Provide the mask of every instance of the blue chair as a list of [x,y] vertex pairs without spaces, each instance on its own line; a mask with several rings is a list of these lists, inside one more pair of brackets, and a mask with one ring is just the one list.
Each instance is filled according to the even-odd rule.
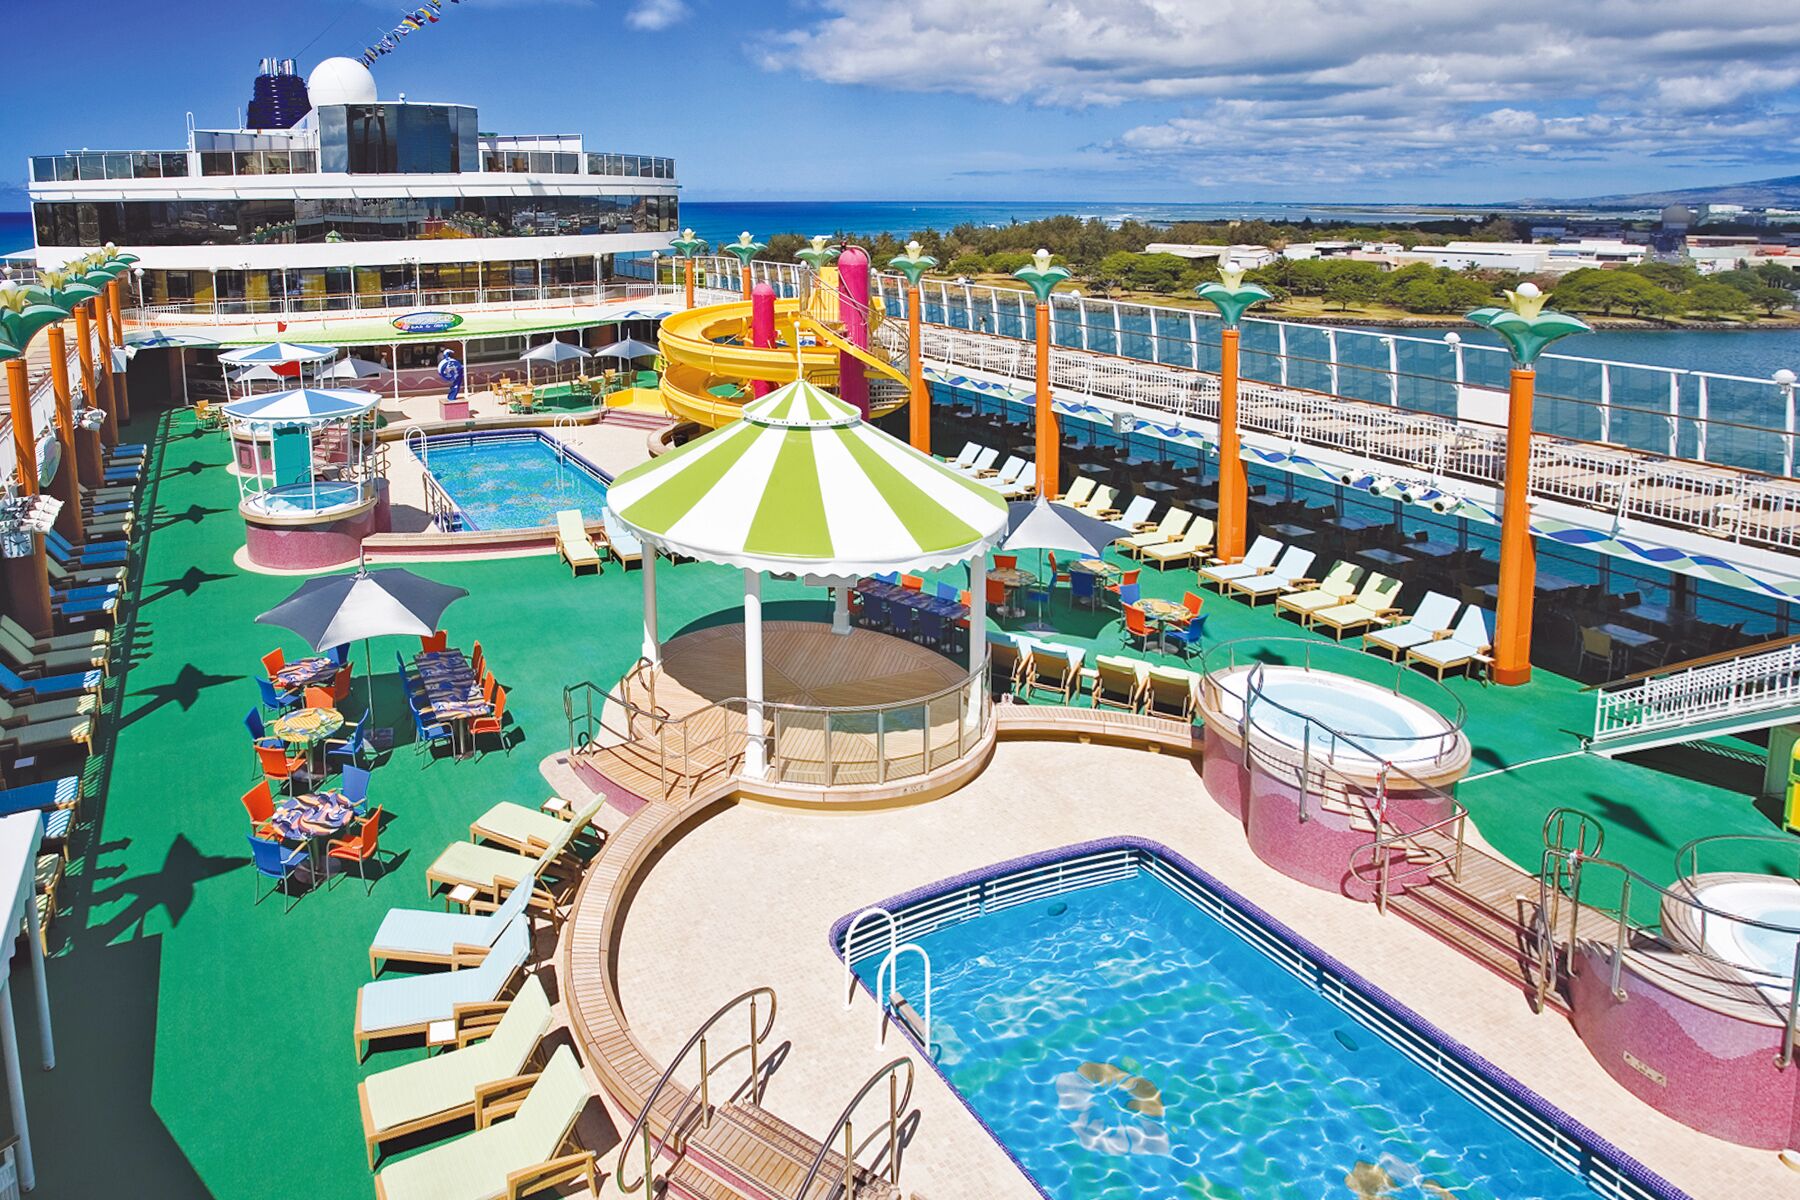
[[865,626],[880,629],[886,628],[890,621],[889,605],[883,598],[867,594],[864,598],[862,619]]
[[360,764],[360,755],[367,745],[366,733],[371,713],[366,709],[362,717],[345,737],[337,738],[328,738],[325,743],[327,764],[334,759],[347,760],[346,772],[353,765]]
[[301,698],[298,694],[284,694],[277,690],[271,681],[265,678],[256,678],[263,709],[281,714],[296,706]]
[[427,719],[418,707],[411,707],[415,730],[415,755],[432,745],[448,743],[451,739],[452,732],[448,724]]
[[127,542],[86,542],[79,550],[53,529],[45,534],[46,549],[64,568],[73,569],[124,565],[128,559],[129,549]]
[[1164,631],[1164,642],[1171,651],[1179,652],[1184,659],[1190,656],[1194,650],[1202,641],[1207,615],[1202,614],[1192,618],[1186,627],[1170,627]]
[[327,652],[335,667],[340,669],[348,664],[349,646],[347,642],[330,648]]
[[369,770],[353,765],[346,765],[343,769],[340,787],[341,793],[351,804],[359,816],[367,815],[366,808],[371,774]]
[[100,690],[105,674],[98,670],[40,677],[28,681],[23,679],[4,664],[0,664],[0,688],[16,696],[27,694],[42,699]]
[[919,613],[918,635],[922,641],[931,646],[942,647],[948,642],[950,634],[945,617],[935,612],[925,611]]
[[938,582],[935,586],[936,595],[940,599],[955,603],[960,602],[960,589],[948,583]]
[[1121,610],[1124,606],[1138,603],[1140,596],[1140,585],[1136,583],[1120,584],[1117,593]]
[[[256,887],[256,902],[259,906],[261,901],[279,889],[289,901],[284,907],[284,912],[290,911],[298,897],[291,888],[297,876],[309,873],[306,848],[299,847],[289,850],[277,842],[246,835],[252,851],[253,883]],[[261,889],[258,878],[276,880],[275,887],[266,892]]]
[[1071,601],[1085,604],[1091,608],[1095,606],[1097,599],[1097,576],[1083,571],[1077,571],[1070,574],[1070,585]]
[[899,582],[899,572],[895,572],[881,573],[877,573],[874,577],[883,582],[892,585],[898,586]]

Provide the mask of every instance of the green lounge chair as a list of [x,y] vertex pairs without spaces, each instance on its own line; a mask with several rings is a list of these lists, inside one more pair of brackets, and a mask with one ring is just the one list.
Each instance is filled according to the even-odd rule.
[[590,1195],[598,1195],[593,1152],[581,1148],[563,1153],[591,1094],[571,1049],[561,1046],[540,1074],[521,1076],[477,1089],[475,1105],[475,1132],[388,1165],[374,1176],[377,1200],[512,1200],[559,1185],[581,1181]]
[[454,1020],[462,1006],[491,1003],[505,995],[526,966],[531,940],[529,916],[520,914],[506,927],[482,963],[469,969],[376,980],[361,986],[357,994],[354,1039],[359,1063],[365,1046],[374,1040],[426,1033],[433,1023]]
[[34,674],[57,673],[94,668],[106,669],[109,657],[107,647],[96,643],[83,647],[36,652],[3,628],[0,628],[0,654],[4,654],[19,673],[28,679]]
[[94,718],[99,713],[100,706],[98,697],[89,691],[77,695],[25,702],[0,698],[0,727],[10,728],[73,718]]
[[[57,717],[45,716],[43,720],[15,723],[15,710],[0,700],[0,733],[0,746],[16,754],[33,754],[78,745],[91,754],[96,720],[92,715]],[[26,712],[34,711],[39,706],[31,706]]]
[[575,820],[566,823],[559,837],[535,855],[469,842],[452,843],[427,869],[428,888],[433,895],[439,885],[452,889],[465,885],[483,896],[497,900],[524,882],[531,881],[538,900],[532,905],[559,921],[562,904],[578,882],[583,862],[570,853],[569,846],[579,830],[589,823],[603,801],[598,801]]
[[62,650],[87,649],[97,647],[103,649],[110,645],[111,635],[108,630],[98,629],[38,638],[33,635],[9,616],[0,613],[0,630],[10,635],[19,644],[35,654],[39,654]]
[[[373,1073],[357,1086],[369,1164],[373,1170],[381,1142],[473,1116],[482,1087],[514,1077],[527,1066],[551,1025],[551,1004],[536,976],[528,978],[494,1024],[491,1019],[475,1018],[469,1030],[458,1029],[458,1050]],[[486,1040],[470,1044],[465,1040],[486,1035]]]
[[524,910],[536,884],[533,879],[528,886],[515,887],[507,899],[491,912],[481,915],[401,908],[390,909],[374,936],[369,951],[371,976],[378,974],[380,964],[391,961],[460,967],[474,965],[483,961],[502,932]]
[[541,854],[553,844],[572,841],[591,830],[603,840],[604,834],[592,825],[603,803],[599,801],[572,818],[577,827],[572,836],[570,832],[571,820],[543,811],[535,811],[513,802],[503,801],[492,806],[469,826],[471,841],[494,843],[524,854]]

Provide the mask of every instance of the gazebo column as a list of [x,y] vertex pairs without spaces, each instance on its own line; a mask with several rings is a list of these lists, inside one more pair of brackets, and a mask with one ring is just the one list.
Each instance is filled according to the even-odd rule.
[[[9,978],[0,979],[0,1059],[4,1060],[5,1080],[18,1143],[17,1163],[21,1190],[34,1190],[36,1181],[22,1080],[21,1065],[13,1006],[13,990]],[[35,908],[35,901],[29,899],[26,904]]]
[[969,670],[972,675],[977,672],[986,664],[988,657],[986,630],[986,605],[987,555],[984,549],[970,563],[969,645]]
[[831,628],[834,634],[848,634],[850,630],[850,593],[853,586],[849,580],[841,581],[833,588],[834,600],[833,618]]
[[658,552],[653,546],[645,545],[642,558],[643,620],[643,639],[642,656],[656,667],[661,663],[657,616],[656,567]]
[[763,719],[764,677],[762,611],[759,573],[752,569],[744,569],[744,584],[746,736],[743,771],[748,778],[760,779],[766,776],[767,762]]
[[35,902],[26,904],[28,937],[33,989],[39,1027],[41,1068],[47,1072],[56,1066],[53,1032],[43,946],[44,941],[40,914]]

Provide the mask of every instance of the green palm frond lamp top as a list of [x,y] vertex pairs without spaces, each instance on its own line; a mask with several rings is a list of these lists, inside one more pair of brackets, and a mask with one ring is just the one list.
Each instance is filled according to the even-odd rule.
[[69,311],[34,295],[42,289],[27,289],[9,279],[0,282],[0,337],[18,349],[24,349],[38,330],[69,317]]
[[936,258],[921,253],[921,245],[916,239],[908,242],[904,253],[891,259],[888,264],[890,268],[903,274],[911,287],[918,287],[922,274],[938,265]]
[[23,352],[18,348],[8,341],[0,340],[0,363],[5,361],[22,356]]
[[1534,284],[1527,280],[1514,291],[1507,291],[1508,307],[1490,306],[1467,313],[1467,319],[1496,333],[1507,343],[1517,367],[1528,368],[1550,343],[1569,334],[1591,331],[1591,327],[1579,319],[1564,313],[1543,308],[1549,298]]
[[810,240],[810,244],[797,252],[796,257],[806,263],[816,272],[831,264],[842,253],[839,247],[829,245],[829,238],[823,235],[813,235]]
[[766,244],[754,241],[748,230],[740,233],[736,242],[724,244],[721,249],[735,256],[743,266],[748,266],[756,254],[766,250]]
[[1219,281],[1202,283],[1196,287],[1195,294],[1213,305],[1218,310],[1226,328],[1236,328],[1246,310],[1257,303],[1271,298],[1271,293],[1259,285],[1243,283],[1245,269],[1234,263],[1221,264]]
[[1058,284],[1071,277],[1071,272],[1060,266],[1052,265],[1050,251],[1041,248],[1033,255],[1033,263],[1014,272],[1014,277],[1026,282],[1033,292],[1039,304],[1046,304],[1052,289]]
[[671,241],[670,248],[677,256],[690,259],[705,252],[709,244],[703,239],[696,238],[693,230],[689,228],[681,231],[681,237]]

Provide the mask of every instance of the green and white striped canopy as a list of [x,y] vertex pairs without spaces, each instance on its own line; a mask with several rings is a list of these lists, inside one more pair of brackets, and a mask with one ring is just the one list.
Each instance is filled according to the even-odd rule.
[[608,508],[647,543],[665,552],[762,571],[845,575],[901,569],[933,569],[983,554],[1005,536],[1008,509],[997,490],[964,476],[863,421],[855,407],[801,380],[744,406],[741,420],[709,432],[668,454],[625,471],[609,487]]

